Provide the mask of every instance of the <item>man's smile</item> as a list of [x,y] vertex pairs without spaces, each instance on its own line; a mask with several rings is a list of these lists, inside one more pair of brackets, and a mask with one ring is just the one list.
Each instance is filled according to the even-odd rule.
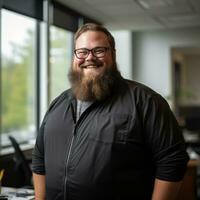
[[94,63],[90,64],[86,64],[80,65],[80,68],[89,69],[95,68],[99,68],[101,65],[102,64],[97,64]]

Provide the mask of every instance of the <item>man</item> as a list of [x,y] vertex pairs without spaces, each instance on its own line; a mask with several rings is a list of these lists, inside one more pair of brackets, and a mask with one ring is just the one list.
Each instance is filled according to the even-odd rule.
[[54,100],[45,116],[38,135],[33,155],[33,172],[36,200],[46,199],[51,200],[122,200],[128,199],[143,200],[173,200],[178,193],[185,170],[188,159],[180,129],[166,101],[158,94],[142,84],[123,79],[117,69],[115,55],[115,43],[113,37],[104,27],[94,24],[84,24],[75,35],[75,48],[71,71],[69,73],[72,89],[66,91]]

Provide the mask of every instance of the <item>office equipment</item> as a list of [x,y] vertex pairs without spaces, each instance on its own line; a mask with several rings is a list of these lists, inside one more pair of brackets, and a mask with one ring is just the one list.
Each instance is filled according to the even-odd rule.
[[1,191],[2,181],[4,173],[4,169],[3,168],[0,172],[0,193],[1,195]]
[[0,183],[2,181],[4,173],[4,169],[3,168],[0,172]]
[[0,200],[28,200],[34,200],[34,190],[32,189],[16,188],[6,187],[2,187],[2,193],[0,195]]

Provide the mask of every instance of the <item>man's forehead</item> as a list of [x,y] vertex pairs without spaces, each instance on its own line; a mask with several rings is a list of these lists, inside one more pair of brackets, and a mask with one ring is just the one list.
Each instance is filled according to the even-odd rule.
[[98,45],[107,45],[105,46],[109,45],[109,43],[108,38],[106,34],[100,31],[88,31],[84,32],[79,36],[75,42],[75,46],[92,44],[95,45],[95,44]]
[[97,31],[90,30],[86,31],[80,34],[78,38],[75,40],[77,41],[83,38],[92,39],[97,39],[95,38],[99,39],[103,39],[108,40],[108,39],[107,35],[103,32],[101,31]]

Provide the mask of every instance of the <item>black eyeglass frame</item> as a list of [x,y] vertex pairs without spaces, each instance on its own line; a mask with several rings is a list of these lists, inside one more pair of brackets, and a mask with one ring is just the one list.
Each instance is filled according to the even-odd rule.
[[[83,48],[75,49],[74,52],[75,56],[79,59],[84,59],[88,57],[90,52],[91,52],[93,56],[97,58],[101,58],[105,56],[106,52],[112,48],[109,47],[96,47],[91,49]],[[80,50],[85,51],[85,55],[79,56],[78,51],[82,51]],[[98,56],[98,52],[96,51],[100,50],[102,51]],[[101,54],[103,55],[100,55]]]

